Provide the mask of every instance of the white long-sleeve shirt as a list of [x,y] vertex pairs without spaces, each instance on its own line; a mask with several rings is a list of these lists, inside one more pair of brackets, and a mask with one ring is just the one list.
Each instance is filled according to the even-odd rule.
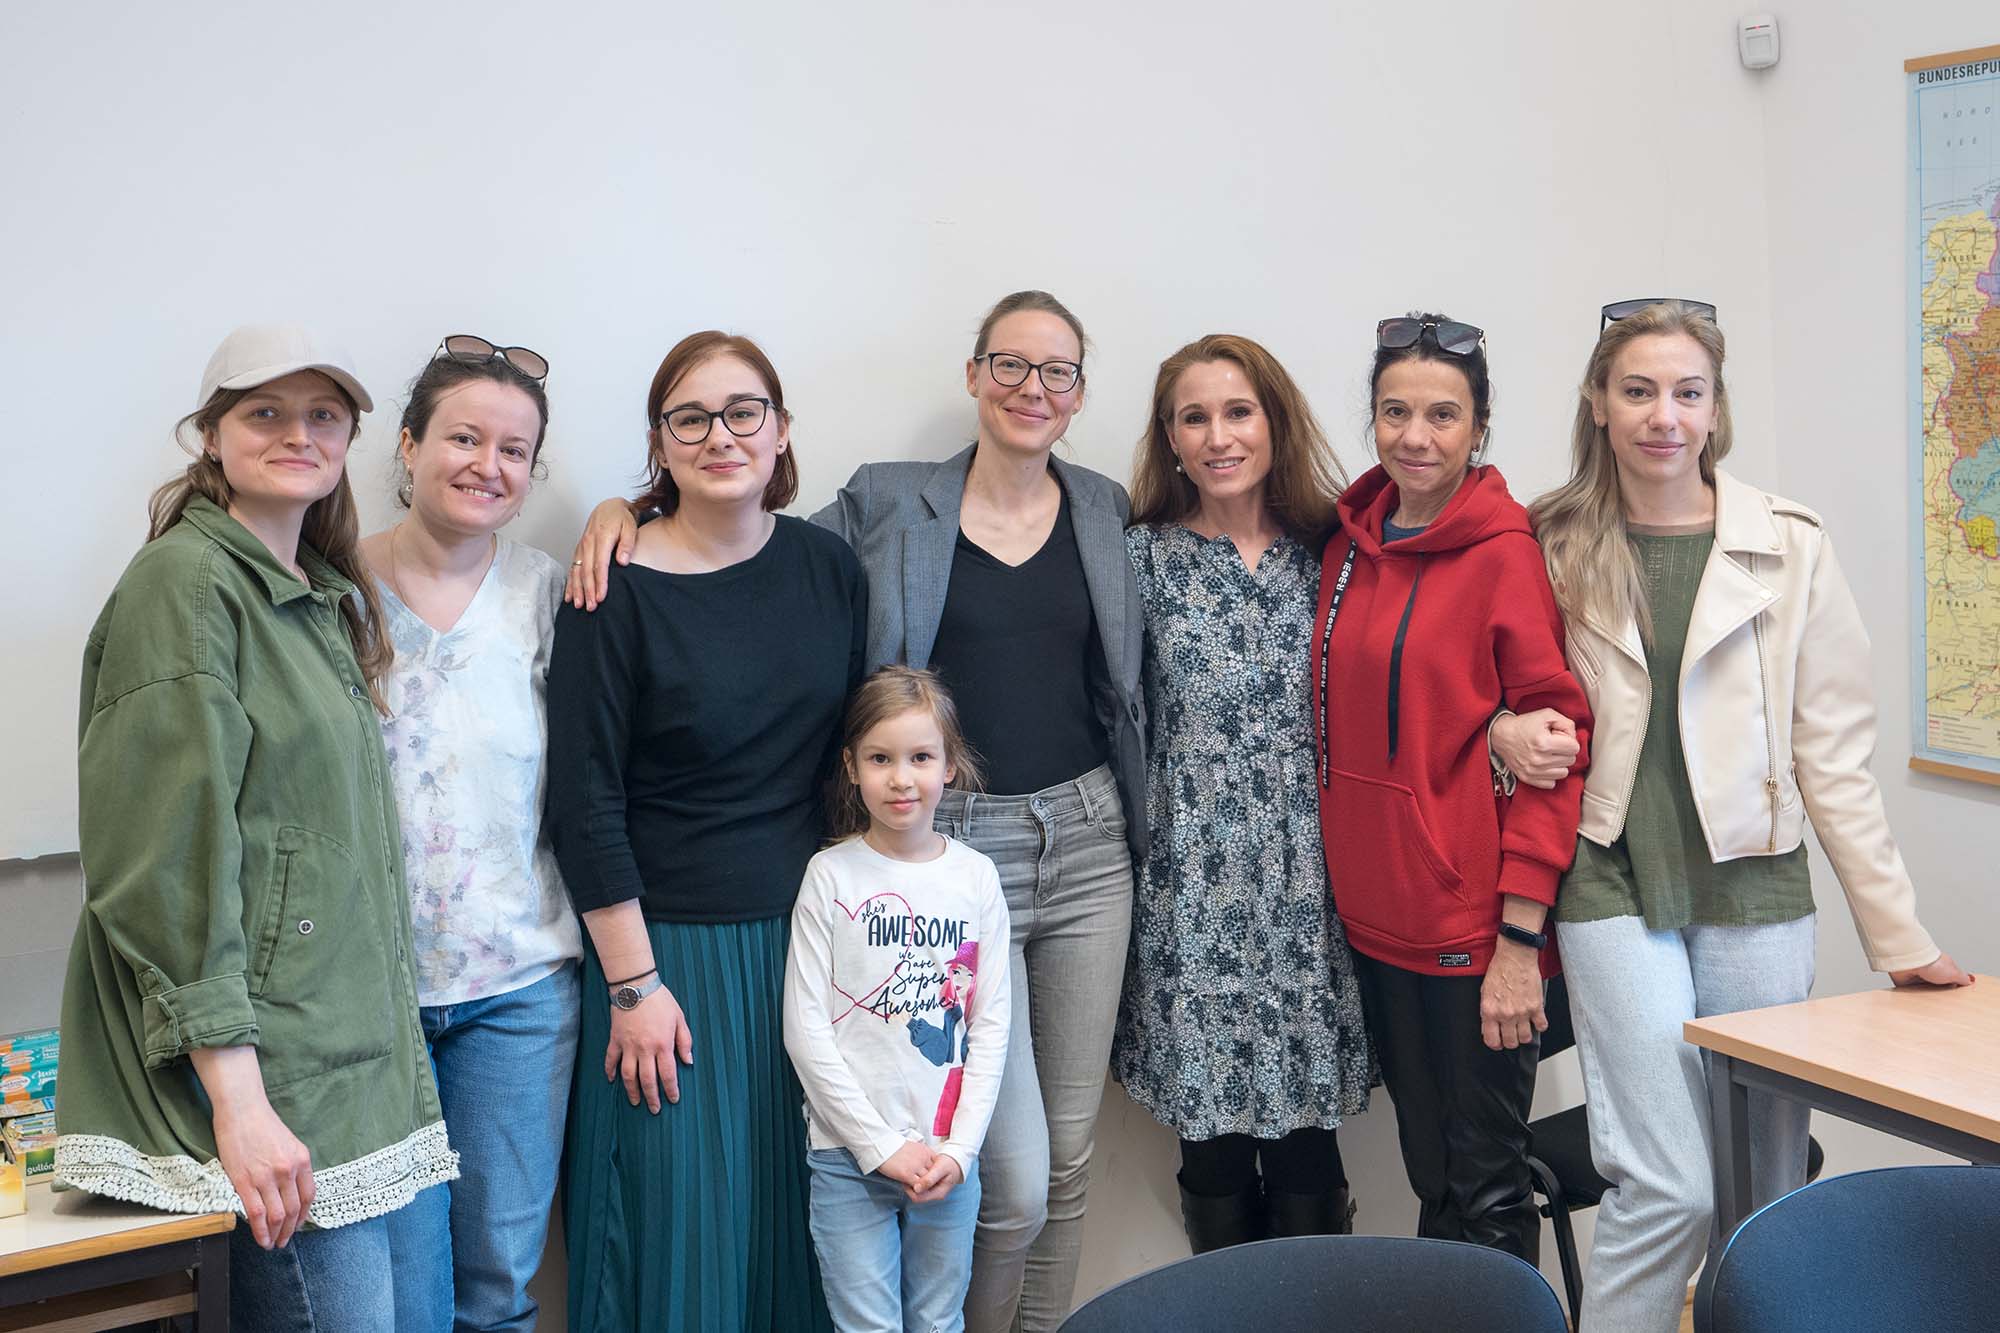
[[885,857],[856,836],[816,854],[808,866],[794,910],[784,989],[785,1042],[804,1091],[811,1147],[847,1148],[862,1171],[871,1173],[906,1142],[922,1142],[970,1169],[987,1130],[1005,1064],[1010,1008],[1008,915],[996,868],[986,855],[947,837],[942,856],[919,864]]

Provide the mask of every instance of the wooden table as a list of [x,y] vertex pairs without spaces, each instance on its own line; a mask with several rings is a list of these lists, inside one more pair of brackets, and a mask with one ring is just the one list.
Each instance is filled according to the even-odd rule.
[[193,1313],[198,1333],[225,1333],[229,1323],[228,1241],[237,1219],[234,1214],[176,1215],[72,1191],[54,1195],[45,1182],[28,1187],[28,1212],[0,1220],[0,1333],[32,1329],[80,1331],[118,1327],[174,1314]]
[[1684,1027],[1685,1040],[1712,1052],[1711,1094],[1718,1218],[1725,1240],[1754,1208],[1770,1201],[1751,1199],[1747,1106],[1750,1089],[1785,1097],[1972,1162],[2000,1165],[2000,978],[1981,976],[1973,986],[1951,989],[1930,987],[1862,992],[1690,1021]]

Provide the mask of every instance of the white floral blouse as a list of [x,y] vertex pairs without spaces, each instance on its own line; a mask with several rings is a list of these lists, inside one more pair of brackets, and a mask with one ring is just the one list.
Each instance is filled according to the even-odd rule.
[[440,633],[408,608],[385,581],[377,580],[396,657],[384,689],[390,713],[383,729],[399,812],[413,927],[420,1004],[433,1007],[493,996],[532,984],[581,952],[580,932],[549,845],[541,835],[546,753],[546,681],[554,621],[563,585],[562,569],[548,554],[501,537],[489,572],[455,626]]

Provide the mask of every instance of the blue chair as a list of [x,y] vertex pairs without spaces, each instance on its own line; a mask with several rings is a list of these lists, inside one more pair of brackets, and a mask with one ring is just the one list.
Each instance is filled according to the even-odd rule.
[[1512,1255],[1465,1243],[1401,1237],[1310,1236],[1274,1239],[1212,1251],[1144,1273],[1106,1291],[1076,1310],[1061,1326],[1060,1333],[1316,1333],[1384,1333],[1414,1329],[1478,1330],[1482,1333],[1566,1333],[1567,1325],[1557,1296],[1536,1269]]
[[2000,1330],[2000,1168],[1979,1166],[1923,1166],[1872,1170],[1824,1179],[1765,1206],[1746,1220],[1701,1277],[1694,1303],[1694,1326],[1699,1333],[1816,1333],[1836,1329],[1919,1328],[1945,1330]]

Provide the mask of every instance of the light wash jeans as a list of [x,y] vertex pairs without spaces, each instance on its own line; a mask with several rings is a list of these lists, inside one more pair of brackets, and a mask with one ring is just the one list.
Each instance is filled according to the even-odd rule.
[[526,1291],[540,1264],[558,1171],[577,1039],[578,967],[568,961],[539,982],[498,995],[420,1010],[451,1143],[460,1155],[460,1179],[424,1192],[390,1218],[397,1333],[435,1333],[531,1330],[539,1308]]
[[902,1185],[877,1173],[862,1173],[848,1149],[810,1151],[810,1226],[829,1309],[840,1333],[961,1333],[980,1195],[978,1163],[975,1159],[964,1180],[942,1200],[912,1205]]
[[[1631,916],[1557,926],[1583,1075],[1594,1165],[1611,1186],[1599,1206],[1582,1301],[1583,1329],[1613,1333],[1672,1333],[1679,1328],[1688,1284],[1711,1243],[1714,1217],[1708,1057],[1683,1040],[1682,1025],[1690,1019],[1804,1000],[1811,988],[1815,962],[1815,918],[1810,915],[1795,921],[1761,926],[1710,926],[1648,932],[1642,918]],[[1767,1202],[1803,1185],[1807,1157],[1809,1109],[1801,1104],[1754,1091],[1749,1094],[1750,1160],[1754,1198]]]
[[[332,1229],[300,1229],[282,1249],[264,1251],[251,1237],[250,1229],[240,1222],[229,1235],[231,1328],[262,1333],[378,1333],[396,1327],[388,1223],[393,1214]],[[438,1193],[442,1187],[431,1187],[417,1196],[419,1200]]]
[[983,1192],[965,1315],[969,1333],[1048,1333],[1068,1315],[1076,1281],[1095,1120],[1101,1103],[1130,933],[1133,876],[1122,806],[1108,766],[1030,796],[994,797],[947,790],[934,825],[994,859],[1010,911],[1012,1011],[1006,1068],[981,1158]]

